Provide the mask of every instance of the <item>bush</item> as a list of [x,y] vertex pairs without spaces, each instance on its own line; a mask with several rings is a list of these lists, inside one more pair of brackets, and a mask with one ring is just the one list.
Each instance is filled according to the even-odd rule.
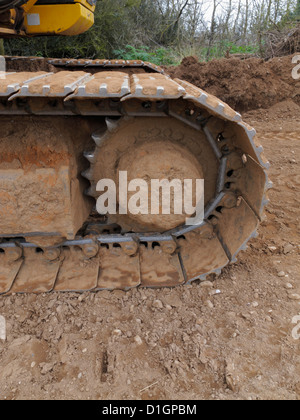
[[136,48],[128,44],[124,49],[116,50],[115,49],[113,53],[115,58],[119,59],[130,60],[140,60],[148,62],[152,62],[153,64],[160,65],[172,65],[176,64],[175,58],[173,53],[171,49],[161,48],[151,51],[149,47],[145,46]]

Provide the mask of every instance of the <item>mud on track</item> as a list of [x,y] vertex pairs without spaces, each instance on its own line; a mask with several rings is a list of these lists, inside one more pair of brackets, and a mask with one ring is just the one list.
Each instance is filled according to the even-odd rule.
[[202,285],[196,282],[191,286],[174,289],[121,291],[79,294],[63,294],[11,296],[0,299],[0,315],[5,317],[7,324],[7,342],[0,341],[0,399],[131,399],[300,399],[300,340],[294,339],[297,325],[292,323],[293,318],[300,313],[300,241],[300,172],[300,108],[295,99],[290,96],[273,104],[269,110],[252,110],[242,116],[256,128],[271,164],[270,176],[275,186],[270,195],[271,202],[259,232],[259,238],[252,241],[247,252],[242,253],[237,263],[227,268],[220,277]]

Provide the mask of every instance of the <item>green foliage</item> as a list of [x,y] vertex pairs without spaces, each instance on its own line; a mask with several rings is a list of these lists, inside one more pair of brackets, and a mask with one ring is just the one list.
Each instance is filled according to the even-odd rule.
[[[170,15],[164,16],[155,2],[148,0],[102,0],[97,2],[94,26],[87,32],[78,36],[69,37],[57,36],[48,36],[25,39],[14,39],[5,41],[6,52],[10,55],[55,57],[68,58],[115,58],[120,56],[117,52],[123,51],[130,56],[141,56],[161,64],[167,64],[175,62],[168,47],[176,41],[178,34],[177,28],[170,21]],[[143,47],[143,45],[149,46],[153,53]],[[132,45],[135,51],[126,47]]]
[[[227,53],[232,54],[252,54],[254,55],[259,54],[259,45],[236,45],[235,43],[226,41],[222,41],[214,44],[214,46],[210,48],[209,60],[225,57]],[[201,49],[200,56],[203,59],[207,58],[208,47],[204,47],[206,48]]]
[[145,46],[136,48],[128,44],[124,49],[114,50],[114,54],[115,58],[119,59],[130,60],[140,60],[152,63],[158,65],[173,65],[177,63],[175,59],[174,54],[171,49],[161,48],[156,49],[151,51],[149,47]]
[[300,21],[300,0],[297,0],[297,4],[294,11],[293,10],[292,16],[291,16],[294,21]]
[[[249,2],[250,8],[241,7],[237,15],[237,10],[233,7],[233,3],[228,1],[221,12],[220,6],[212,29],[208,19],[199,18],[203,13],[203,7],[202,2],[181,0],[176,1],[158,0],[98,0],[95,14],[95,25],[88,31],[81,35],[72,37],[54,36],[48,36],[34,38],[5,40],[5,50],[7,55],[57,57],[66,58],[97,58],[138,60],[149,61],[159,65],[175,65],[185,56],[194,55],[204,61],[224,57],[226,53],[255,54],[259,53],[263,57],[266,38],[266,32],[272,28],[279,29],[288,27],[300,18],[300,0],[278,0]],[[267,5],[272,6],[269,11]],[[248,9],[247,20],[245,14]]]
[[231,46],[230,53],[231,54],[256,54],[259,52],[259,48],[258,46],[246,45],[238,46],[231,43],[228,45]]
[[7,53],[11,55],[19,55],[26,56],[41,55],[45,57],[80,58],[78,57],[93,58],[112,58],[115,47],[117,45],[125,46],[131,38],[131,29],[128,23],[129,17],[132,9],[139,6],[141,0],[103,0],[98,2],[95,14],[95,25],[87,32],[79,36],[67,37],[58,36],[50,37],[39,37],[27,39],[19,39],[7,40],[5,43]]

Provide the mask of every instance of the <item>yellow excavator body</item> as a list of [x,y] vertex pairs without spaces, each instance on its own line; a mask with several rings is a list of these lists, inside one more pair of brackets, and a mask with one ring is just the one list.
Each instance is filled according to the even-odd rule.
[[[92,0],[30,0],[26,2],[22,1],[7,0],[2,7],[0,4],[0,37],[19,36],[63,35],[68,36],[78,35],[84,33],[92,27],[94,23],[94,13],[96,5],[96,1]],[[3,9],[4,13],[1,13],[1,6]],[[6,2],[7,8],[4,10]]]

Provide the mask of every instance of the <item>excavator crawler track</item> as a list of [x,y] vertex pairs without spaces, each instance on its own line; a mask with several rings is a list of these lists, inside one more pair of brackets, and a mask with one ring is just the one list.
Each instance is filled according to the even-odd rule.
[[[207,275],[220,272],[229,262],[235,262],[238,254],[256,234],[267,201],[267,191],[273,186],[266,175],[269,165],[255,136],[255,130],[243,122],[241,116],[220,100],[187,82],[171,78],[158,67],[142,62],[92,60],[49,60],[50,64],[59,70],[51,72],[8,72],[0,80],[0,113],[3,123],[3,131],[0,135],[0,216],[3,221],[0,225],[0,294],[17,293],[42,293],[54,291],[74,291],[126,289],[137,287],[171,287],[185,284],[197,279],[205,280]],[[62,213],[75,230],[62,233],[66,223],[51,219],[53,229],[47,230],[48,225],[37,212],[34,219],[23,221],[26,205],[15,194],[16,182],[23,178],[30,185],[39,181],[49,186],[48,197],[53,193],[53,180],[58,196],[67,190],[72,204],[85,206],[87,202],[94,206],[97,199],[96,183],[119,164],[132,162],[131,168],[143,166],[145,157],[158,146],[171,155],[189,157],[202,167],[206,184],[204,223],[196,226],[188,226],[184,223],[173,226],[170,219],[165,230],[155,218],[153,223],[147,220],[110,217],[95,220],[91,217],[76,222],[72,209],[65,205]],[[72,160],[71,145],[65,146],[64,141],[67,135],[62,134],[62,145],[43,141],[43,127],[57,124],[60,118],[65,130],[78,124],[75,149],[82,156]],[[5,148],[10,136],[17,136],[13,128],[7,128],[12,122],[23,132],[21,127],[36,126],[36,138],[34,144],[29,144],[23,157],[9,155]],[[55,169],[64,153],[64,164],[73,165],[81,187],[73,190],[69,185],[73,183],[61,169]],[[77,139],[81,127],[87,121],[91,122],[84,140]],[[44,153],[34,153],[35,162],[29,151],[41,143]],[[43,217],[47,218],[47,197]],[[37,205],[28,199],[34,211]],[[34,228],[35,219],[40,228]],[[153,153],[153,166],[157,156]],[[53,153],[58,153],[54,163]],[[30,162],[25,164],[25,154]],[[188,159],[185,169],[189,171]],[[101,120],[101,129],[96,123]]]

